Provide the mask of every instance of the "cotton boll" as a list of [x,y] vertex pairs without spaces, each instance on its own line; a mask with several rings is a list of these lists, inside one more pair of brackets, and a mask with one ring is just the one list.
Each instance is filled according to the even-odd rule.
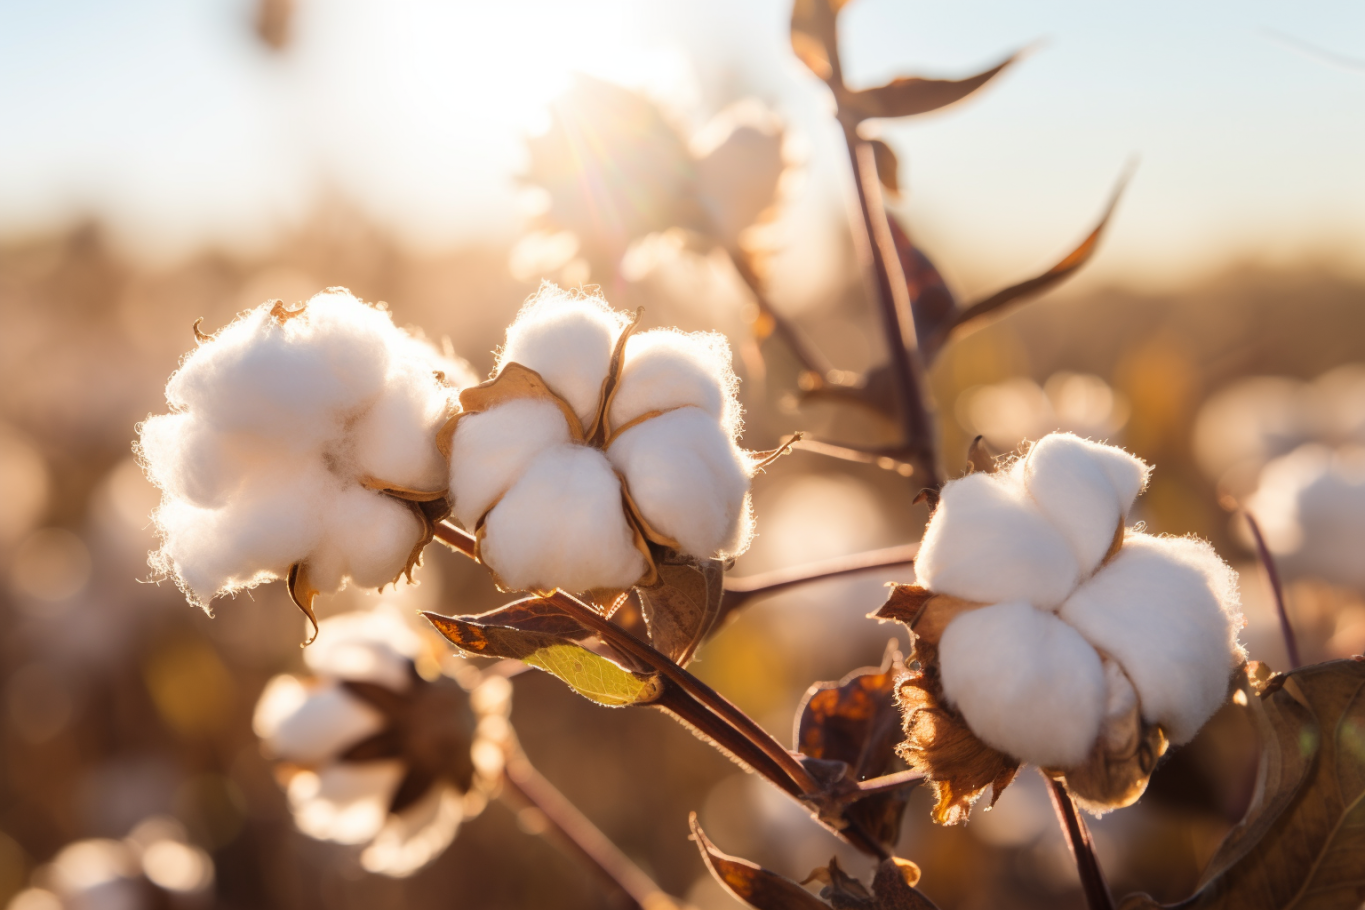
[[733,437],[739,430],[738,381],[731,366],[731,354],[726,337],[713,333],[686,334],[672,330],[653,330],[633,336],[626,342],[623,369],[609,412],[610,427],[617,428],[649,412],[689,406],[699,408],[712,416]]
[[1337,584],[1365,588],[1365,560],[1361,556],[1360,540],[1365,536],[1365,449],[1347,446],[1334,451],[1311,443],[1267,464],[1261,473],[1256,491],[1247,501],[1247,510],[1258,520],[1270,550],[1278,556],[1282,570],[1291,576],[1314,575]]
[[387,808],[404,772],[403,764],[395,759],[360,763],[332,764],[318,771],[296,774],[289,784],[288,795],[296,824],[303,833],[314,838],[346,844],[359,844],[371,840],[382,828],[387,816]]
[[949,623],[938,645],[941,675],[945,697],[960,710],[973,732],[985,743],[1018,759],[1044,767],[1067,768],[1084,762],[1097,738],[1106,703],[1105,678],[1099,655],[1078,633],[1056,617],[1024,602],[998,604],[962,613]]
[[647,567],[643,556],[635,547],[632,530],[625,517],[619,481],[606,457],[598,450],[576,445],[559,445],[542,452],[487,516],[480,551],[481,559],[496,573],[506,587],[518,590],[546,590],[558,587],[575,592],[599,588],[625,589],[643,577]]
[[1093,571],[1109,548],[1119,524],[1125,520],[1134,500],[1145,484],[1149,470],[1145,463],[1121,449],[1084,440],[1069,433],[1054,433],[1043,437],[1015,467],[1022,472],[1023,482],[1040,509],[1065,536],[1077,558],[1083,575]]
[[1020,600],[1048,609],[1061,603],[1077,582],[1079,571],[1077,560],[1062,534],[1047,520],[1011,474],[976,473],[944,484],[937,508],[923,536],[916,562],[917,583],[936,592],[986,603]]
[[449,416],[450,400],[432,375],[413,382],[389,386],[353,429],[354,446],[351,455],[360,474],[409,488],[434,491],[444,488],[447,482],[447,466],[436,443],[436,434]]
[[696,407],[683,407],[643,422],[622,433],[606,451],[612,463],[625,476],[631,496],[647,522],[657,531],[677,541],[685,553],[702,558],[731,554],[746,542],[745,501],[749,488],[748,463],[710,414]]
[[465,415],[459,419],[452,442],[449,485],[455,518],[471,532],[481,517],[511,486],[522,474],[531,460],[544,450],[571,441],[568,423],[562,410],[552,401],[533,399],[515,399],[484,412]]
[[421,538],[423,525],[408,505],[376,492],[359,487],[349,487],[336,493],[329,505],[327,534],[325,544],[310,561],[310,579],[322,590],[333,590],[340,585],[340,576],[334,581],[322,574],[322,566],[336,560],[341,569],[339,575],[351,577],[358,586],[376,588],[393,582],[404,569],[414,548]]
[[360,611],[331,617],[321,621],[317,640],[304,652],[304,661],[310,669],[321,676],[374,683],[401,693],[412,686],[412,660],[422,646],[417,634],[393,613],[376,611]]
[[326,683],[308,692],[307,697],[292,713],[280,718],[265,740],[266,747],[275,758],[303,765],[313,765],[328,761],[344,750],[381,730],[386,722],[380,712],[349,693],[337,683]]
[[1124,669],[1137,691],[1145,720],[1162,725],[1176,745],[1190,740],[1226,697],[1229,677],[1242,654],[1235,635],[1240,621],[1235,575],[1208,544],[1195,538],[1162,538],[1130,533],[1116,557],[1077,590],[1057,614],[1096,647],[1111,655]]
[[595,418],[603,382],[607,376],[616,341],[625,325],[624,317],[610,308],[602,298],[573,295],[546,283],[534,298],[524,306],[507,332],[506,343],[498,355],[497,368],[498,373],[510,362],[516,362],[539,373],[552,390],[566,400],[587,428]]
[[420,868],[444,850],[451,843],[464,817],[463,797],[451,786],[435,785],[420,799],[397,815],[390,815],[381,830],[361,854],[361,866],[369,872],[399,877],[408,875]]

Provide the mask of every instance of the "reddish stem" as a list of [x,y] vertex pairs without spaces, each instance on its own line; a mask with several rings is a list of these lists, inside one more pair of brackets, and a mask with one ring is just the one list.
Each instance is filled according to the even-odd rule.
[[1078,814],[1073,800],[1062,782],[1043,774],[1049,785],[1049,792],[1061,826],[1076,865],[1087,904],[1090,910],[1114,910],[1115,904],[1098,862],[1089,830],[1084,821]]
[[1242,512],[1250,529],[1260,563],[1266,574],[1271,588],[1286,648],[1291,670],[1299,668],[1301,663],[1295,634],[1288,616],[1280,578],[1276,565],[1265,541],[1258,523],[1250,513],[1243,508]]

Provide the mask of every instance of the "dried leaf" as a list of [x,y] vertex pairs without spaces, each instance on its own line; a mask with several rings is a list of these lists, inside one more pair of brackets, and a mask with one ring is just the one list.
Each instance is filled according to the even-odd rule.
[[[1255,794],[1245,817],[1229,834],[1205,870],[1197,894],[1173,906],[1184,908],[1236,908],[1240,910],[1286,910],[1290,907],[1317,910],[1356,910],[1365,898],[1365,739],[1365,659],[1357,658],[1312,665],[1272,679],[1259,694],[1252,693],[1248,702],[1262,739],[1262,755]],[[1146,910],[1163,906],[1144,895],[1130,895],[1121,905],[1124,910]]]
[[[882,776],[893,769],[900,730],[900,714],[894,694],[897,676],[905,671],[893,641],[880,668],[866,668],[850,673],[836,683],[816,683],[807,693],[798,713],[794,739],[800,752],[815,759],[845,763],[856,781]],[[909,787],[869,796],[843,808],[843,816],[884,845],[893,847],[899,835],[900,823],[909,794]]]
[[299,562],[290,567],[287,578],[287,588],[292,601],[304,614],[312,625],[312,635],[301,645],[305,647],[316,639],[319,630],[318,623],[314,610],[314,603],[320,591],[309,582],[306,564]]
[[[943,325],[957,310],[957,301],[941,274],[923,251],[913,243],[905,229],[893,215],[888,212],[888,222],[906,283],[916,335],[926,364],[930,362],[935,352],[928,347],[928,343]],[[888,397],[887,408],[893,401]]]
[[538,597],[528,597],[484,613],[463,618],[482,626],[496,626],[530,632],[535,632],[566,639],[580,639],[595,634],[578,620],[550,600]]
[[937,910],[936,905],[914,887],[920,879],[919,867],[908,860],[892,857],[880,863],[873,878],[873,891],[877,910]]
[[692,813],[689,820],[693,838],[697,844],[703,860],[714,877],[736,898],[760,910],[828,910],[827,905],[795,882],[746,860],[725,854],[718,850],[701,829],[696,814]]
[[806,881],[818,880],[825,884],[819,896],[837,910],[877,910],[878,904],[874,901],[872,893],[859,881],[842,870],[836,857],[832,857],[828,866],[813,871]]
[[486,626],[457,617],[447,617],[425,612],[428,620],[449,640],[462,650],[480,656],[514,658],[555,675],[581,695],[599,704],[616,707],[650,703],[658,697],[662,687],[657,676],[633,673],[615,663],[576,644],[547,634],[491,625]]
[[637,588],[653,646],[680,666],[686,666],[692,658],[696,649],[711,631],[720,613],[724,591],[724,561],[714,559],[701,561],[674,552],[658,561],[658,582],[651,586]]
[[917,585],[899,585],[893,585],[886,602],[871,616],[878,619],[897,621],[907,626],[916,636],[916,643],[922,642],[936,646],[948,624],[958,615],[988,605],[934,592]]
[[859,119],[876,118],[891,118],[918,115],[942,108],[961,100],[983,86],[1020,56],[1017,52],[985,72],[959,80],[928,79],[916,77],[900,77],[885,85],[860,91],[843,92],[839,98],[840,108],[854,113]]
[[[624,364],[624,354],[627,341],[638,328],[643,316],[644,306],[639,306],[629,324],[622,331],[616,340],[610,360],[607,374],[602,383],[599,394],[599,403],[592,425],[586,428],[584,435],[590,444],[604,449],[607,441],[614,435],[608,424],[609,409],[619,387],[620,374]],[[643,415],[634,422],[648,418]],[[657,416],[656,412],[649,416]]]
[[794,0],[791,24],[791,43],[796,56],[817,76],[827,82],[840,78],[840,67],[838,50],[837,13],[849,0]]
[[461,410],[448,419],[437,435],[437,444],[445,459],[450,459],[452,441],[459,420],[466,415],[486,411],[510,400],[526,398],[551,401],[561,409],[568,424],[571,436],[576,442],[584,442],[585,436],[581,423],[574,409],[549,387],[539,373],[516,362],[508,362],[496,377],[461,391],[459,398]]
[[900,191],[899,172],[899,162],[894,150],[884,141],[880,139],[868,140],[873,149],[877,173],[880,181],[892,197],[899,196]]
[[929,352],[928,357],[939,350],[950,334],[966,329],[974,330],[986,324],[989,317],[994,317],[1007,305],[1041,293],[1057,284],[1083,266],[1096,252],[1100,238],[1114,211],[1128,180],[1126,173],[1120,180],[1100,220],[1079,245],[1044,273],[1004,289],[985,299],[964,307],[947,320],[925,341],[924,346]]
[[981,472],[994,473],[999,467],[994,456],[990,454],[989,450],[985,444],[983,436],[979,435],[972,441],[967,454],[967,474]]

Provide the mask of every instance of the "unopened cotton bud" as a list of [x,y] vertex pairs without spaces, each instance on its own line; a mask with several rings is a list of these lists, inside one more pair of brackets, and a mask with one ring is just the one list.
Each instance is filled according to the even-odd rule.
[[570,405],[586,429],[594,419],[616,341],[625,324],[625,319],[599,298],[572,294],[548,284],[525,305],[508,331],[506,342],[498,357],[497,370],[501,371],[508,363],[515,362],[536,371],[556,393]]
[[1189,741],[1225,699],[1232,670],[1243,655],[1236,639],[1238,625],[1235,575],[1206,542],[1191,538],[1167,538],[1130,533],[1114,559],[1070,597],[1057,614],[1096,647],[1113,656],[1122,666],[1139,694],[1144,720],[1163,725],[1174,744]]
[[1019,602],[981,608],[959,615],[948,627],[939,644],[939,657],[944,692],[982,741],[1017,758],[1046,767],[1066,767],[1083,761],[1094,743],[1104,711],[1104,673],[1097,653],[1077,632],[1051,614]]
[[1040,509],[1063,535],[1075,554],[1083,573],[1089,573],[1097,567],[1126,518],[1134,500],[1145,485],[1149,470],[1145,463],[1121,449],[1084,440],[1069,433],[1054,433],[1041,439],[1015,467],[1023,473],[1024,485]]
[[933,591],[984,603],[1020,600],[1045,608],[1059,605],[1075,585],[1080,570],[1069,544],[1008,473],[992,474],[981,472],[944,484],[935,514],[924,535],[916,560],[917,583]]
[[541,452],[528,466],[518,481],[486,516],[480,555],[497,573],[502,584],[516,590],[546,590],[558,587],[576,591],[598,588],[630,588],[647,569],[623,510],[620,484],[604,454],[587,446],[559,445]]

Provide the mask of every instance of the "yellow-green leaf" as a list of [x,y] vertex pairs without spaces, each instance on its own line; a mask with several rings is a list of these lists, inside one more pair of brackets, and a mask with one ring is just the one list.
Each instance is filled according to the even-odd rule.
[[634,674],[611,661],[580,646],[569,643],[558,643],[541,648],[522,659],[525,663],[537,667],[558,677],[581,695],[599,704],[615,707],[649,703],[659,695],[660,687],[657,677]]

